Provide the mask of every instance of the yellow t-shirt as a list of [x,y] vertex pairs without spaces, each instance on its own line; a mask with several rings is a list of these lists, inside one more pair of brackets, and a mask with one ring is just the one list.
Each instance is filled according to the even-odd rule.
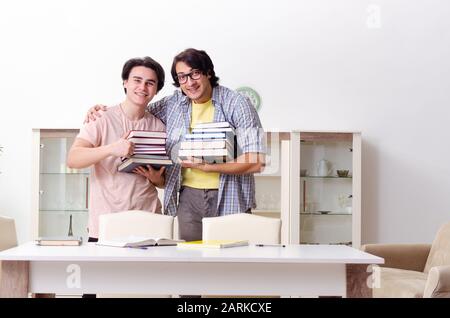
[[[188,168],[182,168],[182,185],[194,188],[201,189],[219,189],[219,180],[220,174],[215,172],[204,172],[198,169]],[[205,103],[201,104],[197,104],[192,101],[192,113],[191,118],[190,129],[199,123],[212,122],[214,119],[214,107],[211,99]]]

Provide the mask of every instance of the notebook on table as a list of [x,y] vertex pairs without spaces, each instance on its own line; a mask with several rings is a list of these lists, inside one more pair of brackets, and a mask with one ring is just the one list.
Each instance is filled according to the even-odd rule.
[[182,240],[175,240],[167,238],[154,238],[144,237],[128,236],[130,237],[119,238],[115,238],[108,240],[98,240],[97,245],[117,247],[137,247],[158,246],[173,246],[178,244],[176,243],[185,242]]

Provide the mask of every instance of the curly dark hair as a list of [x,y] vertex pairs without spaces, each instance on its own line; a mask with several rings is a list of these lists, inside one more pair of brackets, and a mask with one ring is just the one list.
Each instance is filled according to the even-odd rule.
[[176,87],[180,87],[176,71],[176,64],[181,61],[185,63],[191,67],[191,68],[200,70],[204,75],[211,75],[209,80],[212,87],[216,87],[218,85],[219,77],[216,76],[213,63],[211,59],[205,51],[192,48],[188,48],[180,53],[174,57],[171,69],[171,73],[174,83],[172,84]]

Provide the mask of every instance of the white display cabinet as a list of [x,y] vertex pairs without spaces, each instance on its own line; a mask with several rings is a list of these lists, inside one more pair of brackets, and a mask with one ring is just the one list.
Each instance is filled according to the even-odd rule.
[[[294,244],[342,244],[360,247],[361,227],[361,134],[356,132],[312,132],[295,131],[288,133],[267,132],[267,157],[268,165],[262,173],[255,175],[257,209],[252,212],[259,215],[281,218],[282,222],[282,242]],[[348,176],[338,176],[336,170],[348,170]]]
[[[80,129],[33,129],[32,188],[31,231],[33,239],[43,236],[65,236],[69,234],[70,219],[72,218],[72,235],[77,236],[82,236],[86,242],[88,238],[88,222],[89,188],[90,168],[84,169],[69,169],[66,165],[67,154]],[[158,189],[158,196],[162,202],[164,193],[162,189]]]
[[67,154],[78,132],[78,129],[33,129],[33,163],[32,172],[33,176],[32,189],[32,239],[42,236],[64,236],[69,234],[70,221],[72,218],[72,234],[87,239],[87,228],[89,196],[89,169],[69,169],[66,165]]
[[300,169],[295,171],[296,180],[291,183],[291,192],[296,198],[290,218],[292,228],[292,241],[304,244],[342,244],[359,248],[361,243],[361,134],[357,132],[310,132],[296,131],[291,134],[291,142],[296,145],[296,151],[291,154],[291,163]]

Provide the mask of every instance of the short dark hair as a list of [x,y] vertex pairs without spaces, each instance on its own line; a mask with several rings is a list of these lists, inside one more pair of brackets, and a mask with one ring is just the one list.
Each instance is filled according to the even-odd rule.
[[[156,73],[157,79],[157,93],[163,88],[165,79],[165,74],[164,70],[160,64],[151,58],[147,56],[140,58],[133,58],[127,61],[124,65],[122,71],[122,81],[128,80],[130,72],[134,67],[139,66],[143,66],[147,68],[151,69]],[[124,90],[126,94],[126,89],[124,89]]]
[[212,87],[217,87],[219,79],[215,74],[214,67],[213,63],[211,59],[205,51],[192,48],[188,48],[180,53],[174,57],[171,70],[171,74],[174,82],[173,85],[176,87],[180,87],[176,71],[176,64],[179,62],[183,62],[190,66],[191,68],[200,70],[204,75],[211,75],[209,80]]

